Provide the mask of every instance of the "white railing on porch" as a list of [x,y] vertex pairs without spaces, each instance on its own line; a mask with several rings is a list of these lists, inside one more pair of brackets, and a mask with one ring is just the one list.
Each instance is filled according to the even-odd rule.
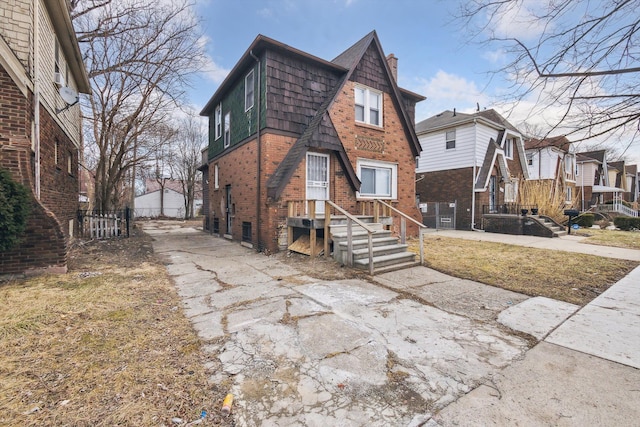
[[628,207],[619,200],[614,200],[612,204],[600,204],[594,207],[594,212],[614,212],[622,214],[627,216],[634,217],[638,217],[638,211]]

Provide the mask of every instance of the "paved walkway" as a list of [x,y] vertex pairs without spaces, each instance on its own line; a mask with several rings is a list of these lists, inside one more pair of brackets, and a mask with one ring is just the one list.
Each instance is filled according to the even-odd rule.
[[[423,267],[376,276],[373,280],[321,280],[306,276],[293,266],[227,241],[168,221],[144,222],[144,228],[154,239],[154,251],[162,256],[184,302],[185,313],[204,342],[212,382],[227,384],[236,397],[233,416],[237,426],[340,426],[581,425],[633,426],[640,417],[640,267],[582,309],[552,300],[534,298],[469,281],[453,278]],[[539,343],[530,348],[532,338]]]

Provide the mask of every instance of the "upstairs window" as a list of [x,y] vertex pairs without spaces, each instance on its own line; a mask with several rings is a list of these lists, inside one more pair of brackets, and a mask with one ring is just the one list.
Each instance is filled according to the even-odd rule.
[[220,165],[216,164],[214,166],[214,189],[219,189],[219,166]]
[[366,87],[360,86],[356,86],[354,90],[355,92],[355,121],[381,127],[382,127],[382,93]]
[[446,131],[445,141],[446,139],[446,150],[455,149],[456,145],[456,130]]
[[247,111],[254,106],[254,86],[255,85],[254,78],[254,73],[252,69],[245,78],[245,111]]
[[230,143],[230,112],[227,112],[224,117],[224,148],[225,148],[229,147]]
[[514,140],[511,138],[507,138],[509,139],[505,139],[503,148],[504,150],[505,157],[512,159],[513,157],[513,148]]
[[529,166],[533,166],[533,154],[528,154],[527,157],[527,163]]
[[219,139],[222,134],[222,111],[221,104],[218,104],[215,110],[214,118],[215,140]]

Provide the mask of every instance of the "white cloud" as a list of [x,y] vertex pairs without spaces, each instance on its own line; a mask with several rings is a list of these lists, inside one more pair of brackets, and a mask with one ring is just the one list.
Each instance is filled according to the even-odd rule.
[[207,78],[215,83],[220,84],[226,77],[229,74],[230,70],[220,66],[208,55],[205,60],[205,64],[202,70],[203,73]]
[[426,96],[427,100],[423,101],[417,105],[416,114],[416,121],[419,121],[446,110],[451,110],[455,107],[458,111],[467,112],[474,112],[479,103],[482,109],[486,106],[487,98],[477,86],[475,82],[466,79],[458,75],[448,73],[440,69],[431,79],[420,79],[416,92]]
[[259,9],[257,12],[257,14],[263,18],[269,18],[273,17],[273,10],[269,8],[265,7],[266,8]]
[[537,13],[547,8],[547,2],[539,0],[525,0],[521,2],[510,2],[500,10],[501,12],[491,18],[492,22],[488,29],[493,31],[499,37],[517,38],[523,40],[530,40],[536,38],[545,31],[551,30],[551,28],[544,26],[548,23],[537,18]]
[[493,64],[499,64],[504,62],[507,57],[507,55],[504,49],[498,49],[496,50],[486,50],[481,53],[481,57],[486,60]]

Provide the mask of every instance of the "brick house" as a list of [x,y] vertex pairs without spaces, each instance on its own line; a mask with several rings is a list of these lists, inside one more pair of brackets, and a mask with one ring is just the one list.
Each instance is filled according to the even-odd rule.
[[0,253],[0,274],[5,275],[50,271],[55,272],[66,272],[68,242],[76,230],[79,185],[78,178],[78,162],[82,147],[80,106],[69,106],[60,93],[63,86],[68,99],[78,93],[90,93],[90,86],[70,17],[67,0],[8,0],[0,4],[0,167],[8,169],[14,179],[32,190],[32,207],[25,234],[20,244],[9,252]]
[[542,181],[547,183],[553,191],[564,194],[566,204],[571,207],[578,196],[576,192],[576,157],[575,150],[569,140],[564,136],[558,136],[541,139],[532,138],[525,141],[525,149],[528,169],[529,179]]
[[[378,198],[390,201],[398,209],[419,221],[420,215],[415,204],[414,169],[420,146],[414,131],[415,104],[425,98],[398,87],[396,82],[397,60],[392,54],[386,57],[374,30],[330,62],[261,35],[254,40],[200,114],[209,117],[209,144],[203,164],[205,228],[263,251],[273,252],[287,247],[291,231],[287,224],[291,203],[301,201],[308,211],[307,200],[330,200],[351,213],[357,213],[364,204]],[[317,215],[324,215],[324,202],[315,205]]]
[[455,203],[456,208],[455,229],[472,229],[481,227],[483,209],[488,213],[493,212],[501,205],[517,202],[519,183],[528,178],[523,139],[519,131],[492,108],[470,114],[448,110],[419,122],[415,128],[423,151],[418,160],[416,170],[416,188],[420,203],[437,202]]

